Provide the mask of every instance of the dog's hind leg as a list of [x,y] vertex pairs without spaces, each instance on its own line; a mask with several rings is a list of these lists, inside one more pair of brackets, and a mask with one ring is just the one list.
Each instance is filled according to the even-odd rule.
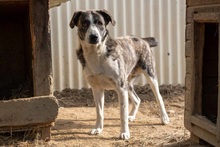
[[159,105],[161,116],[161,120],[163,124],[168,124],[169,122],[169,118],[165,109],[165,108],[164,104],[163,99],[159,91],[159,89],[158,82],[156,78],[149,75],[147,70],[146,69],[144,73],[147,79],[148,83],[149,83],[152,90],[156,98],[157,102]]
[[132,110],[130,111],[128,119],[130,121],[134,121],[136,117],[137,112],[141,101],[140,99],[136,93],[133,86],[133,79],[129,84],[129,92],[128,90],[129,97],[131,101],[133,106],[132,105]]
[[93,95],[96,108],[96,114],[97,118],[96,119],[96,123],[94,129],[91,130],[90,134],[94,135],[99,134],[101,133],[103,129],[104,113],[104,90],[102,89],[94,89],[93,87],[92,92],[93,90]]

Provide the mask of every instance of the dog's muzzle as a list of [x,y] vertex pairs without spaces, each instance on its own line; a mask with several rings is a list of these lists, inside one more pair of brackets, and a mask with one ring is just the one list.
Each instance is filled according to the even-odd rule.
[[99,43],[99,40],[98,35],[94,34],[91,34],[89,37],[89,41],[91,44],[95,44]]

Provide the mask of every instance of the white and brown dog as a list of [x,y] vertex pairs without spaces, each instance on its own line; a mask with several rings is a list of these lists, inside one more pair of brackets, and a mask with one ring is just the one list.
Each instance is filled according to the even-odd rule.
[[[151,87],[154,93],[160,109],[162,124],[169,124],[169,118],[166,112],[163,100],[160,94],[155,69],[155,62],[152,51],[149,47],[157,46],[157,42],[156,39],[151,37],[147,38],[139,38],[132,36],[119,37],[114,39],[109,36],[109,33],[106,27],[110,21],[114,27],[115,22],[107,10],[87,10],[85,11],[79,11],[75,12],[70,23],[71,28],[77,27],[80,47],[77,51],[77,55],[83,67],[84,76],[91,87],[93,92],[94,101],[95,101],[97,115],[95,127],[91,130],[91,134],[97,134],[101,133],[103,129],[104,111],[104,90],[114,90],[117,92],[120,104],[120,112],[121,126],[120,139],[129,139],[130,137],[128,122],[134,120],[140,104],[140,99],[134,90],[133,83],[136,77],[142,73],[146,76],[147,80]],[[129,97],[133,104],[131,112],[128,115],[129,107]]]

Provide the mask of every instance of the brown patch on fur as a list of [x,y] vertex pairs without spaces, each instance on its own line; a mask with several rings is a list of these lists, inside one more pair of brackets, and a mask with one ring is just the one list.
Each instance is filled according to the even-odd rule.
[[107,52],[106,56],[109,57],[109,56],[113,57],[113,60],[116,60],[117,59],[119,55],[118,54],[115,50],[117,45],[118,45],[115,39],[112,39],[109,35],[105,44],[107,49]]
[[74,13],[69,25],[70,25],[71,28],[74,28],[75,25],[76,27],[78,22],[80,15],[81,17],[82,12],[83,11],[77,11]]
[[83,54],[83,50],[81,46],[80,47],[78,50],[76,50],[77,57],[79,60],[83,68],[84,69],[86,65],[86,61]]
[[111,20],[112,25],[115,26],[116,22],[115,21],[112,17],[110,13],[106,10],[97,10],[96,12],[101,14],[105,20],[106,24],[104,25],[108,25],[108,24]]
[[142,46],[141,50],[137,50],[137,54],[139,55],[139,59],[137,65],[141,67],[143,70],[147,70],[148,75],[154,78],[156,77],[155,67],[153,55],[151,54],[153,54],[150,48],[150,47],[145,44],[143,45]]
[[135,37],[132,37],[132,40],[135,41],[139,41],[139,38]]
[[[148,42],[140,38],[139,38],[132,36],[127,36],[125,37],[120,39],[119,41],[122,48],[126,50],[126,49],[130,50],[126,52],[126,55],[122,56],[125,58],[125,62],[131,58],[132,52],[131,53],[132,47],[135,52],[137,56],[138,60],[135,68],[140,68],[147,71],[148,75],[154,78],[156,77],[154,61],[154,58],[152,54],[153,54],[152,50],[151,50]],[[150,37],[148,38],[152,38],[154,37]]]

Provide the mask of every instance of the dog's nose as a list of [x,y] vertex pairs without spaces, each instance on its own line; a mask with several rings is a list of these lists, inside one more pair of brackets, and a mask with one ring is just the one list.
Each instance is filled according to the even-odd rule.
[[90,35],[89,39],[90,37],[90,43],[93,44],[99,43],[98,42],[98,36],[94,34]]

